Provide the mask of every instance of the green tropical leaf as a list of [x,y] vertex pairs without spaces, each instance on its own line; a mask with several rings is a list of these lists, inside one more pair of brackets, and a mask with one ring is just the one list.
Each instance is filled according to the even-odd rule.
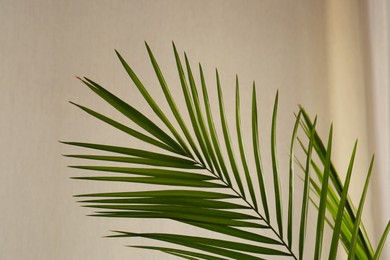
[[[159,122],[154,122],[140,111],[95,82],[87,78],[80,79],[85,85],[134,124],[138,125],[135,129],[87,107],[71,102],[81,110],[131,137],[152,145],[150,149],[97,143],[67,142],[62,143],[78,148],[96,150],[98,154],[70,154],[65,156],[71,158],[106,163],[102,165],[78,165],[69,167],[93,173],[99,172],[101,176],[84,175],[72,178],[81,180],[129,183],[129,190],[93,193],[76,195],[84,207],[95,210],[89,216],[117,218],[168,219],[203,230],[208,235],[200,236],[188,235],[184,229],[182,234],[158,233],[139,233],[120,231],[110,237],[140,237],[170,244],[170,246],[130,246],[158,251],[185,259],[197,260],[202,259],[216,260],[237,259],[265,259],[269,257],[303,259],[307,235],[315,239],[314,259],[319,259],[324,254],[322,244],[325,229],[330,228],[333,232],[328,259],[336,259],[339,239],[350,259],[379,259],[390,228],[390,224],[386,227],[375,253],[363,224],[361,217],[373,165],[372,161],[357,211],[348,195],[356,149],[355,144],[344,184],[331,161],[331,152],[333,128],[331,126],[326,149],[316,129],[317,118],[312,122],[307,112],[301,106],[297,113],[291,137],[289,165],[287,175],[279,170],[277,149],[276,132],[279,92],[276,93],[272,116],[270,147],[272,172],[265,172],[261,158],[256,88],[253,82],[251,113],[251,126],[253,158],[245,148],[244,137],[246,126],[242,124],[240,86],[236,75],[235,120],[236,135],[231,135],[228,126],[229,117],[226,113],[220,77],[216,69],[216,82],[220,123],[214,120],[203,69],[199,63],[200,88],[196,85],[195,73],[188,58],[184,52],[184,69],[175,45],[173,51],[185,105],[184,109],[177,106],[154,55],[146,42],[145,44],[152,66],[169,107],[169,111],[163,111],[162,106],[154,99],[140,79],[118,51],[116,53],[127,74],[152,110],[159,117]],[[308,204],[310,200],[318,211],[316,233],[307,228]],[[295,162],[302,170],[303,192],[295,188]],[[159,190],[133,190],[131,183],[158,185]],[[294,212],[299,210],[299,203],[293,200],[297,192],[302,195],[299,224],[294,222]],[[296,148],[295,144],[297,139],[304,154],[295,161]],[[284,180],[288,181],[288,196],[284,197],[281,189]],[[181,110],[187,110],[190,122],[189,127],[184,123],[187,119],[182,117]],[[300,126],[308,140],[308,148],[299,134]],[[268,189],[273,189],[274,202],[269,201]],[[267,186],[265,180],[268,176],[273,179],[273,184]],[[298,240],[298,249],[293,249],[293,240]],[[285,218],[282,208],[289,207]],[[168,112],[173,115],[175,122],[169,119]],[[251,173],[251,164],[255,168],[256,174]],[[295,225],[299,228],[297,234],[293,232]],[[220,137],[217,127],[223,131]],[[284,229],[287,233],[285,240]],[[238,144],[237,151],[234,144]]]

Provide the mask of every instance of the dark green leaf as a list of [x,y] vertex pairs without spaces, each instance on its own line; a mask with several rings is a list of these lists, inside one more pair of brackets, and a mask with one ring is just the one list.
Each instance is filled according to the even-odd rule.
[[[210,142],[208,134],[206,130],[205,124],[200,105],[199,97],[196,85],[193,76],[191,68],[186,53],[185,55],[185,60],[191,91],[192,98],[194,105],[198,124],[200,139],[198,140],[202,151],[205,156],[205,160],[206,160],[211,171],[213,171],[213,167],[218,167],[219,170],[218,164],[216,164],[216,160]],[[220,177],[221,176],[220,171],[218,171]]]
[[354,146],[349,165],[346,177],[344,184],[343,190],[340,201],[339,206],[337,210],[337,216],[335,222],[330,250],[329,256],[329,260],[335,260],[337,255],[339,236],[340,238],[340,233],[342,221],[342,219],[344,212],[347,196],[351,177],[357,146],[357,141],[356,141]]
[[212,116],[210,105],[209,101],[208,94],[203,72],[201,65],[199,65],[200,75],[201,79],[202,89],[204,104],[206,111],[207,119],[211,138],[215,151],[219,163],[222,171],[223,176],[228,185],[232,186],[231,182],[221,151],[219,142],[218,137],[216,133],[214,122]]
[[114,237],[132,237],[137,236],[149,238],[156,239],[169,242],[172,241],[185,241],[190,243],[210,245],[210,246],[240,251],[249,253],[253,253],[271,255],[289,255],[288,253],[275,249],[266,247],[253,245],[249,244],[218,239],[214,239],[202,237],[189,236],[170,234],[153,233],[143,234],[123,232],[119,232],[120,234]]
[[201,167],[189,161],[188,163],[183,162],[173,161],[162,160],[142,158],[133,157],[113,156],[88,155],[65,155],[63,156],[70,157],[83,159],[87,159],[104,161],[119,162],[135,164],[140,164],[154,166],[161,166],[178,168],[193,169],[201,169]]
[[127,73],[150,106],[152,109],[160,119],[168,128],[180,144],[180,145],[185,151],[187,155],[191,156],[188,149],[186,145],[175,128],[171,123],[166,116],[162,111],[155,101],[151,96],[137,76],[127,63],[122,57],[119,53],[119,52],[115,50],[116,53]]
[[290,150],[289,171],[289,193],[288,214],[288,223],[287,227],[288,229],[287,233],[288,243],[289,248],[291,249],[292,245],[293,220],[293,216],[294,210],[293,206],[294,192],[294,174],[295,176],[294,167],[294,145],[300,120],[301,112],[299,112],[296,118],[296,119],[291,140]]
[[103,211],[90,215],[93,216],[103,217],[126,218],[158,218],[171,219],[179,221],[188,221],[219,225],[222,226],[240,227],[255,228],[263,228],[263,225],[256,223],[245,221],[226,218],[216,217],[201,214],[197,214],[182,212],[160,212],[138,211]]
[[175,149],[182,152],[182,154],[185,154],[180,145],[170,137],[161,129],[149,119],[140,112],[99,85],[91,80],[87,78],[81,81],[85,84],[93,91],[115,108],[120,112],[142,128],[159,139],[163,142]]
[[[193,101],[192,101],[188,87],[181,62],[175,46],[173,43],[173,45],[174,53],[179,76],[180,78],[181,85],[187,108],[193,128],[194,131],[200,145],[202,146],[202,142],[203,138],[201,134],[199,124],[194,109]],[[202,164],[205,165],[205,163],[201,154],[195,149],[194,151]]]
[[371,175],[374,161],[374,157],[373,155],[370,165],[367,177],[365,183],[362,195],[360,201],[353,230],[352,235],[351,245],[349,249],[348,260],[350,260],[354,259],[356,251],[356,246],[358,238],[358,233],[361,220],[362,213],[366,196]]
[[310,168],[312,152],[314,140],[315,127],[317,119],[318,118],[316,118],[313,125],[312,130],[310,137],[310,139],[307,156],[305,173],[304,186],[303,197],[302,201],[301,218],[300,226],[299,239],[299,259],[303,259],[303,255],[305,240],[307,224],[307,216],[308,204],[310,181]]
[[176,150],[169,146],[163,143],[145,135],[135,130],[117,122],[107,117],[88,108],[77,104],[73,102],[69,102],[72,104],[78,107],[86,112],[91,115],[116,128],[136,138],[156,146],[161,148],[172,152],[177,153],[177,150]]
[[88,200],[84,200],[79,202],[88,203],[105,203],[128,204],[150,204],[173,205],[178,205],[182,206],[191,205],[194,207],[212,208],[219,209],[249,209],[249,207],[241,205],[236,203],[225,201],[202,199],[197,197],[193,198],[189,197],[174,197],[152,196],[154,197],[143,198],[121,199],[110,199]]
[[283,225],[282,200],[282,196],[280,188],[279,171],[278,169],[276,139],[276,122],[277,118],[278,98],[278,93],[277,91],[275,99],[272,119],[271,140],[271,151],[272,159],[273,177],[274,185],[275,201],[276,215],[278,227],[278,229],[280,237],[283,237]]
[[85,207],[104,209],[120,210],[125,211],[136,211],[134,210],[143,211],[153,212],[168,213],[185,213],[199,215],[221,218],[222,219],[250,219],[248,220],[258,219],[257,217],[247,214],[225,210],[215,209],[210,209],[202,207],[189,206],[181,205],[183,206],[173,205],[145,205],[123,204],[118,205],[116,204],[106,204],[95,205],[97,204],[90,205],[92,204],[85,205]]
[[170,170],[151,168],[138,168],[122,167],[100,166],[68,166],[74,168],[81,169],[98,171],[113,172],[119,173],[132,174],[144,176],[156,177],[181,179],[200,180],[215,180],[215,177],[196,173],[191,173],[187,172]]
[[[281,242],[278,241],[267,236],[265,236],[232,227],[220,225],[217,225],[201,223],[191,221],[187,221],[183,223],[185,223],[199,227],[204,228],[204,229],[216,232],[223,234],[232,236],[236,238],[240,238],[255,241],[262,243],[266,243],[270,244],[281,245]],[[267,226],[262,227],[267,229]]]
[[270,221],[267,196],[267,195],[262,163],[259,143],[258,128],[258,120],[257,109],[256,92],[255,83],[253,83],[252,102],[252,134],[254,153],[255,162],[259,185],[261,195],[262,203],[265,214],[265,218],[269,223]]
[[164,160],[176,163],[183,164],[193,164],[193,162],[183,158],[171,156],[164,154],[152,152],[145,150],[136,149],[124,147],[106,145],[89,143],[73,142],[61,142],[68,145],[69,145],[87,148],[105,151],[133,156],[150,159],[159,160]]
[[321,192],[319,208],[318,213],[317,224],[316,241],[314,259],[320,260],[322,251],[323,232],[325,219],[325,214],[328,192],[328,187],[330,171],[331,157],[332,142],[333,128],[333,124],[330,129],[330,133],[329,133],[327,150],[326,161],[324,172],[324,176],[323,178]]
[[222,94],[220,81],[218,71],[216,70],[217,85],[219,104],[220,115],[223,133],[226,147],[230,162],[235,179],[241,193],[241,194],[245,200],[245,194],[241,179],[238,171],[236,161],[234,155],[233,148],[232,150],[231,140],[226,119],[226,117],[224,109],[223,98]]
[[252,181],[249,170],[248,164],[246,158],[242,136],[241,129],[240,108],[240,102],[239,87],[238,76],[236,76],[236,125],[237,135],[240,153],[242,163],[249,191],[252,199],[253,205],[256,211],[258,210],[257,202],[256,197],[254,190]]
[[221,188],[225,187],[225,186],[218,184],[204,181],[189,179],[164,178],[162,177],[127,177],[105,176],[97,176],[95,177],[72,177],[73,179],[88,180],[104,181],[127,182],[150,184],[164,185],[171,186],[177,186],[198,187]]
[[237,196],[228,194],[212,192],[195,190],[159,190],[155,191],[148,191],[126,192],[100,193],[87,194],[81,195],[76,196],[78,197],[154,197],[163,198],[161,197],[168,198],[188,198],[211,199],[226,199],[237,198]]

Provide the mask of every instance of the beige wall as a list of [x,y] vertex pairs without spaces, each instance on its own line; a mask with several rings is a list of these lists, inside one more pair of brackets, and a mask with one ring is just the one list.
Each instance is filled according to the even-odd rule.
[[[339,13],[330,13],[335,6],[324,1],[196,1],[12,1],[0,0],[0,175],[0,259],[175,259],[164,255],[122,247],[134,241],[101,239],[113,229],[134,229],[142,231],[168,231],[180,229],[175,224],[165,221],[117,221],[84,217],[91,211],[77,205],[71,195],[88,192],[114,189],[111,184],[99,184],[74,181],[68,178],[81,173],[64,167],[72,162],[59,156],[74,150],[59,144],[57,140],[73,140],[138,145],[110,128],[87,116],[66,102],[70,100],[93,107],[106,114],[122,119],[75,79],[75,75],[90,77],[126,99],[137,107],[143,108],[145,103],[129,81],[116,58],[113,49],[118,49],[135,69],[157,99],[161,96],[143,44],[144,39],[151,45],[173,90],[179,88],[171,47],[172,39],[181,51],[186,51],[193,63],[202,62],[210,87],[214,84],[214,67],[219,68],[224,89],[226,102],[233,102],[234,76],[239,73],[243,104],[249,104],[252,79],[256,80],[261,114],[263,151],[266,169],[270,169],[269,142],[269,125],[273,100],[276,90],[280,90],[280,105],[278,127],[281,170],[287,173],[288,145],[297,104],[302,104],[313,114],[319,114],[319,131],[325,136],[331,121],[335,122],[336,139],[340,157],[350,150],[356,137],[362,138],[359,160],[363,169],[367,169],[367,133],[364,127],[366,121],[365,112],[363,86],[355,75],[363,76],[364,67],[358,55],[362,46],[346,47],[331,44],[346,36],[348,45],[361,36],[354,19],[358,10],[345,8]],[[341,18],[344,11],[350,12],[351,21],[339,21],[346,26],[355,29],[347,36],[332,15]],[[371,214],[366,211],[363,218],[369,225],[369,234],[376,238],[371,223]],[[341,172],[347,167],[345,159],[336,159]],[[354,201],[358,201],[361,181],[357,179]],[[343,62],[334,58],[339,54],[353,59]],[[340,68],[347,69],[347,77],[339,76]],[[244,114],[249,113],[249,106],[242,108]],[[231,113],[234,106],[228,106],[227,111]],[[345,67],[357,62],[350,70]],[[364,170],[359,170],[360,175],[366,174]],[[215,97],[215,91],[211,89],[211,95]],[[357,94],[350,96],[351,91]],[[250,121],[243,119],[244,124]]]

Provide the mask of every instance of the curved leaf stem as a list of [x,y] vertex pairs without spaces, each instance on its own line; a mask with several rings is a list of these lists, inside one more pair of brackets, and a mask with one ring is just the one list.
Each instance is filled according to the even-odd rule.
[[224,180],[217,174],[215,173],[204,165],[196,160],[191,158],[194,162],[195,163],[199,165],[216,177],[218,180],[222,181],[225,186],[230,189],[240,198],[248,205],[248,207],[254,211],[257,216],[261,217],[259,218],[265,222],[269,229],[271,229],[273,233],[277,236],[281,243],[287,250],[292,258],[296,260],[298,259],[297,257],[292,250],[284,240],[283,238],[274,228],[269,222],[269,220],[265,219],[259,211],[245,198],[244,198],[242,194],[235,189],[232,185],[228,183]]
[[[262,216],[260,212],[253,207],[253,205],[244,198],[243,198],[241,194],[234,189],[233,187],[229,186],[239,197],[243,199],[246,204],[260,217],[273,232],[280,240],[283,246],[286,247],[286,248],[292,257],[296,260],[297,260],[297,258],[290,248],[281,236],[272,226],[269,222],[269,220],[267,220]],[[225,184],[227,185],[226,182]]]

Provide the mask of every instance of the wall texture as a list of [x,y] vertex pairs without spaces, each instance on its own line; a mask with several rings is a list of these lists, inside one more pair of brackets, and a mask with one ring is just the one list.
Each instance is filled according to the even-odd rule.
[[[91,211],[79,207],[71,195],[93,191],[114,189],[111,185],[80,182],[68,178],[80,173],[65,167],[72,162],[59,156],[71,152],[58,140],[102,141],[109,143],[142,145],[130,140],[71,106],[67,101],[71,100],[97,109],[118,119],[123,119],[78,82],[73,76],[89,76],[138,107],[145,107],[145,103],[127,77],[115,55],[114,48],[120,51],[147,85],[156,99],[163,99],[144,47],[144,39],[151,45],[172,89],[179,89],[171,45],[173,39],[180,51],[186,51],[194,66],[198,61],[202,63],[210,86],[215,86],[214,71],[216,66],[220,71],[226,102],[233,102],[235,73],[239,74],[242,91],[242,104],[249,104],[252,80],[257,84],[263,133],[261,137],[264,160],[269,162],[269,131],[273,100],[277,89],[280,93],[280,109],[278,122],[279,150],[282,171],[286,172],[289,140],[297,104],[301,104],[314,115],[319,115],[319,132],[325,136],[331,121],[335,122],[337,158],[336,163],[344,171],[347,157],[342,155],[351,150],[356,137],[361,138],[358,175],[363,176],[368,165],[368,133],[366,129],[366,111],[363,78],[365,69],[360,53],[359,37],[364,37],[357,23],[360,7],[347,0],[351,6],[339,7],[336,2],[302,0],[298,1],[112,1],[14,1],[0,0],[0,172],[1,176],[0,187],[0,259],[130,259],[175,259],[169,256],[123,247],[130,241],[102,239],[111,230],[125,227],[129,229],[167,231],[181,228],[170,222],[135,220],[131,223],[84,217]],[[370,210],[364,213],[371,237],[379,237],[372,226]],[[353,198],[356,203],[363,183],[358,179]],[[244,115],[250,112],[249,106],[242,108]],[[228,113],[233,113],[233,106],[227,106]],[[215,88],[210,95],[216,97]],[[367,209],[377,210],[369,204]],[[151,111],[145,110],[148,115],[153,116]],[[271,169],[268,162],[264,168]]]

